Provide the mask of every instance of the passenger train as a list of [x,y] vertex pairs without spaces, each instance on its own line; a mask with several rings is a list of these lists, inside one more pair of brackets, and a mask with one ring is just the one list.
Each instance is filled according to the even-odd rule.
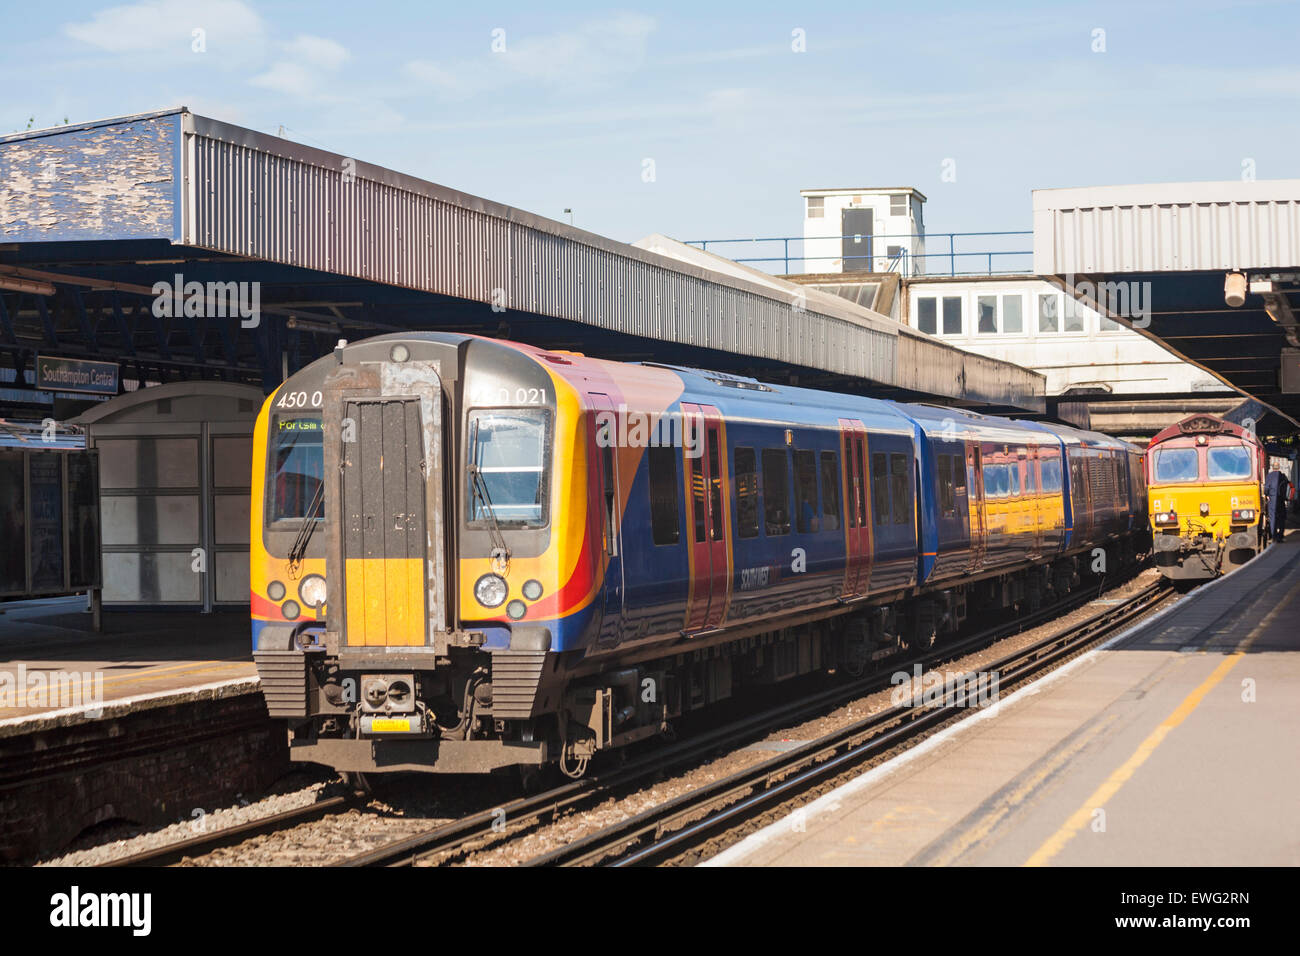
[[1113,566],[1149,547],[1144,466],[1140,449],[1096,433],[957,410],[765,384],[751,378],[653,363],[626,364],[472,335],[427,332],[386,335],[346,344],[287,379],[267,400],[255,425],[251,530],[252,632],[255,658],[271,715],[288,720],[292,757],[355,773],[408,770],[468,773],[552,764],[577,777],[597,753],[662,733],[682,713],[727,698],[739,689],[833,667],[857,674],[887,656],[930,646],[978,611],[1029,609],[1070,590],[1109,559]]
[[1182,582],[1205,580],[1234,569],[1254,557],[1263,546],[1263,486],[1267,459],[1264,445],[1251,431],[1214,416],[1199,413],[1170,426],[1153,437],[1148,448],[1148,479],[1154,562],[1166,578]]

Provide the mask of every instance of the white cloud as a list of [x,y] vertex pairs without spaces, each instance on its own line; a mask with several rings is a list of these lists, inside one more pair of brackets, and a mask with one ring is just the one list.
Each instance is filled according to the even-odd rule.
[[336,70],[352,57],[350,52],[338,42],[327,38],[303,34],[297,37],[285,46],[287,53],[294,58],[327,70]]
[[193,54],[194,30],[202,30],[208,54],[218,56],[260,44],[265,34],[264,24],[256,12],[240,0],[145,0],[139,3],[112,7],[97,12],[87,21],[65,24],[62,29],[68,36],[105,51],[114,53]]
[[444,97],[455,98],[527,83],[558,87],[589,87],[609,77],[635,72],[645,62],[647,42],[656,25],[652,18],[635,14],[621,14],[585,23],[570,31],[541,35],[521,35],[506,31],[504,52],[491,52],[491,36],[484,34],[482,54],[448,63],[420,59],[406,63],[402,71],[412,81]]
[[304,34],[283,45],[283,58],[274,63],[268,70],[252,78],[250,84],[285,94],[303,98],[315,97],[324,98],[333,76],[351,57],[350,51],[336,41],[326,38]]

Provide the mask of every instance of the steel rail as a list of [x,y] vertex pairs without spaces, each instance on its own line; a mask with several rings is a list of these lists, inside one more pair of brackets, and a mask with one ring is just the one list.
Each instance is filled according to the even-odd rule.
[[[607,865],[622,866],[655,864],[671,857],[751,816],[754,812],[805,789],[851,766],[913,740],[920,733],[969,710],[962,698],[964,686],[945,693],[942,706],[920,707],[905,702],[865,718],[808,743],[678,797],[528,861],[530,866],[571,866],[597,864],[612,856]],[[1175,592],[1160,581],[1119,604],[1044,638],[980,669],[999,674],[1000,683],[1016,683],[1054,662],[1092,644],[1175,596]]]

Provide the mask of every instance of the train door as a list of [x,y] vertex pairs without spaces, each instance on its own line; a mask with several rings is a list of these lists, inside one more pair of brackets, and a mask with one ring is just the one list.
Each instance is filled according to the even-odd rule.
[[841,465],[844,505],[846,549],[845,575],[842,594],[846,597],[867,592],[869,583],[872,548],[870,518],[867,506],[867,479],[865,469],[867,458],[867,440],[865,426],[858,420],[838,419],[841,432]]
[[969,507],[971,554],[972,558],[971,563],[973,569],[978,569],[984,565],[987,547],[987,530],[986,497],[983,478],[982,457],[981,446],[976,442],[968,442],[966,458],[967,476],[967,486],[969,490]]
[[592,473],[589,484],[594,502],[599,502],[601,554],[605,572],[603,576],[603,603],[599,639],[603,643],[617,643],[623,630],[625,580],[622,553],[620,509],[622,500],[616,443],[617,428],[617,414],[609,396],[601,393],[589,393],[593,415],[591,429],[593,455],[590,465]]
[[348,646],[427,646],[447,625],[444,530],[442,521],[443,463],[440,380],[434,366],[424,363],[404,363],[402,381],[396,382],[387,365],[326,378],[323,407],[325,469],[323,495],[330,537],[327,612],[327,626]]
[[1028,500],[1028,517],[1033,534],[1031,555],[1036,558],[1043,553],[1044,537],[1045,510],[1042,493],[1039,452],[1038,446],[1031,444],[1026,447],[1025,470],[1025,489]]
[[731,577],[729,539],[729,487],[725,448],[725,428],[716,407],[683,402],[683,431],[690,439],[683,442],[684,465],[688,510],[690,586],[687,606],[686,631],[716,627],[724,618],[729,596]]

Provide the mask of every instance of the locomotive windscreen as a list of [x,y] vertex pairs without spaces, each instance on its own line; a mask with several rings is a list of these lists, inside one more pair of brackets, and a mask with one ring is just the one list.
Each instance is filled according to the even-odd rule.
[[470,460],[482,477],[488,493],[488,501],[471,492],[468,496],[470,526],[482,526],[489,520],[489,508],[501,526],[541,528],[547,524],[549,415],[546,411],[528,409],[474,410],[469,418],[469,444]]
[[[268,513],[268,522],[299,521],[305,516],[323,477],[322,421],[317,417],[296,417],[292,418],[276,418],[272,425],[273,434],[271,462],[274,469]],[[323,509],[317,509],[317,520],[323,513]]]
[[1245,447],[1239,446],[1226,446],[1208,448],[1208,480],[1250,479],[1251,475],[1251,456]]
[[1154,455],[1154,465],[1155,479],[1157,483],[1174,482],[1195,482],[1198,477],[1198,456],[1196,448],[1156,448]]

